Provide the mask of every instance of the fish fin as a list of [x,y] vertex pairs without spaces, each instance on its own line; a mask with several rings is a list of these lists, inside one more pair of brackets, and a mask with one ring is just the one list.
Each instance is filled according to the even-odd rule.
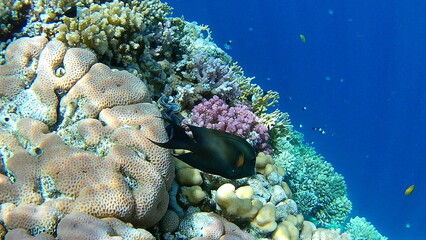
[[164,120],[169,123],[172,128],[172,133],[170,138],[167,142],[163,143],[156,142],[150,139],[149,140],[155,144],[161,147],[169,149],[181,149],[192,150],[192,147],[194,143],[192,139],[188,136],[183,128],[174,122],[169,119],[161,117]]

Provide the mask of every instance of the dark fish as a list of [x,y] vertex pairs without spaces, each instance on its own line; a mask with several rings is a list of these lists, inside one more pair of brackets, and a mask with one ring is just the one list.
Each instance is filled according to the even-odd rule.
[[164,143],[152,142],[161,147],[169,149],[185,149],[192,152],[175,156],[179,159],[195,168],[199,169],[205,172],[222,176],[229,179],[236,179],[251,176],[255,174],[255,162],[256,156],[254,148],[243,138],[222,131],[189,125],[188,126],[192,132],[194,140],[187,135],[184,129],[174,122],[169,119],[164,119],[173,127],[173,133],[169,141]]
[[64,13],[64,15],[70,18],[75,18],[77,15],[77,6],[75,6],[68,8]]
[[224,44],[224,48],[229,50],[233,48],[231,48],[232,40],[229,40]]

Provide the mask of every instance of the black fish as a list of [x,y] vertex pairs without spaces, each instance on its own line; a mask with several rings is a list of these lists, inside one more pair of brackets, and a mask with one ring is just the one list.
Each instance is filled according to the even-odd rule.
[[77,15],[77,7],[75,6],[73,6],[69,8],[64,12],[64,15],[70,18],[75,18]]
[[168,142],[162,143],[151,141],[158,146],[169,149],[185,149],[192,152],[175,156],[179,159],[195,168],[199,169],[205,172],[222,176],[229,179],[236,179],[251,176],[255,174],[255,162],[256,156],[254,148],[248,142],[242,138],[222,131],[189,125],[188,126],[192,132],[194,140],[186,134],[184,129],[174,122],[169,119],[164,119],[171,125],[173,129],[171,138]]

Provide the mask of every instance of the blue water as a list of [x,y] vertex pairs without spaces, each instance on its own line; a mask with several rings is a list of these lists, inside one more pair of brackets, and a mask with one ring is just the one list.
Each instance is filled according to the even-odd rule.
[[[255,82],[267,90],[272,89],[279,92],[282,98],[278,107],[283,111],[290,113],[293,124],[327,161],[331,162],[337,171],[345,176],[348,187],[349,198],[353,201],[352,216],[361,215],[374,224],[381,234],[393,239],[426,239],[426,209],[425,205],[426,193],[426,59],[426,2],[421,0],[403,1],[380,1],[376,0],[362,1],[315,1],[311,0],[237,1],[218,0],[212,1],[188,0],[169,0],[176,16],[184,15],[186,20],[209,25],[213,33],[214,40],[220,47],[230,39],[232,49],[227,51],[244,69],[247,76],[256,76]],[[405,188],[412,184],[416,185],[416,191],[409,197],[404,196]],[[316,132],[311,127],[322,127],[327,134]],[[306,42],[301,41],[300,34],[305,36]]]

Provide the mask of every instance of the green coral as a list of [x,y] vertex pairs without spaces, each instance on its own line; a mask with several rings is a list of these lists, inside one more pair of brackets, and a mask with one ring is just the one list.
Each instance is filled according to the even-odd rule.
[[312,147],[303,144],[303,135],[293,130],[287,137],[278,137],[277,150],[274,159],[277,165],[284,167],[287,173],[286,180],[294,194],[293,198],[298,204],[299,210],[304,216],[313,221],[322,227],[337,227],[344,222],[351,210],[352,206],[351,201],[347,198],[346,185],[343,176],[335,172],[331,164],[325,161],[323,157],[317,154]]
[[353,240],[387,240],[388,238],[384,236],[381,235],[370,222],[366,221],[366,219],[362,217],[358,217],[352,218],[351,218],[349,223],[347,223],[346,228],[346,232],[350,233]]

